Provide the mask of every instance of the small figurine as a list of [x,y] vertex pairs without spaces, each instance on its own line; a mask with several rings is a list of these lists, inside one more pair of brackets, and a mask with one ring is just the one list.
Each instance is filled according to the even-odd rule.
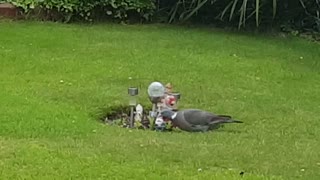
[[173,87],[171,83],[167,83],[165,86],[165,93],[167,94],[171,94],[172,92]]
[[164,131],[166,127],[166,123],[164,121],[161,116],[158,116],[155,122],[155,130],[158,131]]
[[135,122],[141,122],[142,120],[143,112],[143,108],[139,103],[136,107],[135,116],[134,118]]

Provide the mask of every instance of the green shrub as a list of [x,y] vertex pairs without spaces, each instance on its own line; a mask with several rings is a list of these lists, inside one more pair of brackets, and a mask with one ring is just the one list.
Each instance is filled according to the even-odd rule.
[[111,18],[123,21],[137,16],[140,20],[149,21],[158,21],[172,23],[182,23],[187,21],[192,22],[209,24],[220,24],[224,26],[235,26],[239,28],[254,27],[282,27],[283,31],[302,32],[308,31],[315,32],[320,32],[320,0],[156,0],[64,0],[5,0],[11,2],[22,9],[25,15],[32,11],[41,10],[46,12],[46,14],[55,15],[67,22],[73,19],[79,19],[89,21],[100,18]]
[[149,21],[154,12],[155,8],[154,0],[7,0],[7,2],[10,2],[23,10],[24,13],[27,14],[37,8],[51,13],[56,12],[63,17],[64,21],[68,21],[74,18],[79,18],[90,21],[93,19],[93,15],[98,16],[108,16],[117,19],[123,20],[127,19],[129,14],[142,18]]

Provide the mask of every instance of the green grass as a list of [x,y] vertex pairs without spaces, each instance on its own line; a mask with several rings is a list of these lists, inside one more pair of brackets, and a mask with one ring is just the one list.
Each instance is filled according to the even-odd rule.
[[[245,172],[243,179],[320,179],[320,120],[319,115],[320,103],[320,45],[293,38],[285,38],[229,33],[201,28],[187,28],[158,25],[66,25],[51,23],[29,22],[7,22],[1,21],[0,29],[0,179],[239,179],[241,170]],[[245,124],[231,124],[216,132],[204,133],[159,133],[151,131],[131,130],[103,125],[96,119],[102,108],[127,103],[127,86],[138,86],[140,90],[139,102],[148,103],[146,88],[152,81],[171,82],[176,90],[182,93],[180,108],[198,108],[222,114],[229,114],[245,122]]]

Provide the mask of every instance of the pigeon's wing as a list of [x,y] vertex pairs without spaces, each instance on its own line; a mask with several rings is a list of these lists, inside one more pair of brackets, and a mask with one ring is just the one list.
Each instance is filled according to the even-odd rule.
[[184,117],[186,121],[193,125],[206,125],[210,124],[211,120],[215,117],[217,116],[213,114],[212,113],[196,109],[190,109],[188,110],[184,110]]
[[173,122],[176,126],[183,130],[191,132],[203,132],[208,131],[209,127],[208,125],[201,125],[197,124],[197,125],[189,123],[189,122],[185,120],[184,111],[180,112],[179,111],[176,117]]
[[184,116],[184,112],[178,112],[176,116],[172,121],[173,124],[183,130],[187,131],[191,131],[191,126],[192,126],[189,122],[185,121]]

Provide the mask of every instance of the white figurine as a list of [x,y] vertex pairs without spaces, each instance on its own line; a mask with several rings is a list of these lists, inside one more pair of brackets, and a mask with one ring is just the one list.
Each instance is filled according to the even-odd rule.
[[137,122],[141,122],[142,120],[143,112],[143,108],[139,103],[136,107],[135,120]]

